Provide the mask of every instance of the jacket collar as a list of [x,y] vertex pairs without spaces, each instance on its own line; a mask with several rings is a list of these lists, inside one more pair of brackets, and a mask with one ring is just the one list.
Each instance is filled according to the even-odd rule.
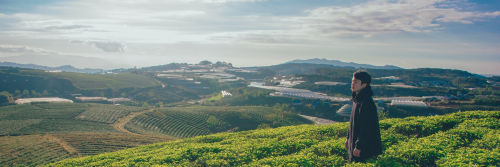
[[364,88],[358,93],[353,92],[352,94],[352,98],[354,102],[358,102],[364,100],[362,99],[368,98],[373,96],[373,91],[371,89],[371,85],[370,87],[369,85]]

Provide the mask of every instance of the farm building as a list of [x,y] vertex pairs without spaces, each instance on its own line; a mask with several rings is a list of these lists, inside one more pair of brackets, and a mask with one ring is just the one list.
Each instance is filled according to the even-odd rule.
[[68,99],[66,99],[55,97],[47,97],[43,98],[29,98],[19,99],[14,102],[17,104],[28,104],[32,102],[54,102],[69,103],[73,103],[73,101]]
[[399,100],[392,100],[391,105],[402,106],[411,106],[420,107],[424,107],[424,108],[428,106],[427,104],[421,101],[415,101]]
[[123,102],[128,102],[132,101],[128,98],[112,98],[107,100],[110,102],[116,103]]
[[77,100],[82,101],[105,101],[108,99],[105,97],[76,97]]

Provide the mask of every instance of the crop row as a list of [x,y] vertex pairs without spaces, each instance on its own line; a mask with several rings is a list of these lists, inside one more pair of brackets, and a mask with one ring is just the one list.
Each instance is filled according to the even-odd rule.
[[137,112],[143,110],[143,109],[139,107],[127,106],[117,106],[109,105],[95,104],[91,104],[91,108],[88,109],[79,115],[75,117],[77,119],[106,123],[110,124],[113,123],[120,118],[127,115],[132,112]]
[[[289,126],[280,128],[217,134],[197,137],[123,150],[112,154],[103,154],[80,159],[63,161],[50,166],[63,166],[83,164],[97,166],[141,166],[164,165],[199,166],[330,166],[352,165],[347,163],[347,155],[343,145],[347,131],[348,123],[338,123],[333,125],[315,126],[311,125]],[[389,119],[380,121],[383,146],[383,154],[358,165],[365,166],[498,166],[500,162],[500,132],[498,124],[500,117],[500,111],[472,111],[451,114],[444,116],[420,117],[413,117],[402,119]]]
[[18,132],[19,130],[32,124],[36,124],[40,122],[42,120],[40,119],[29,119],[25,120],[1,120],[0,123],[0,135],[6,135]]
[[55,162],[74,156],[69,154],[55,141],[49,140],[46,136],[33,135],[28,136],[11,136],[1,137],[0,140],[3,145],[0,146],[0,150],[2,150],[0,154],[0,166],[35,166]]
[[73,119],[77,115],[83,112],[87,108],[87,105],[79,104],[52,104],[41,104],[31,105],[27,104],[11,106],[4,107],[0,107],[0,113],[2,113],[0,116],[0,120],[11,120],[34,119]]
[[136,125],[140,126],[146,129],[150,129],[156,131],[172,136],[184,138],[193,136],[210,134],[210,130],[205,126],[206,122],[199,122],[199,124],[191,124],[193,119],[186,118],[181,120],[180,117],[175,117],[175,115],[166,115],[170,113],[164,114],[164,117],[155,117],[155,115],[159,115],[159,113],[152,112],[142,116],[135,117],[131,122]]

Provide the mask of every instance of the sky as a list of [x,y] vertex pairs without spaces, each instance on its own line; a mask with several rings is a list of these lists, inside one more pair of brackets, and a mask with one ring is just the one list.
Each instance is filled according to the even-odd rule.
[[[97,63],[93,64],[74,62],[70,65],[80,68],[123,68],[152,66],[173,63],[197,63],[203,60],[229,62],[238,67],[274,65],[297,59],[309,59],[316,58],[376,65],[393,65],[405,68],[420,68],[424,67],[458,69],[480,74],[500,74],[500,10],[500,1],[494,0],[290,0],[91,0],[0,0],[0,61],[15,60],[21,63],[32,63],[43,62],[33,57],[52,61],[52,65],[67,65],[63,58],[99,58],[110,64]],[[15,59],[29,54],[31,58]]]

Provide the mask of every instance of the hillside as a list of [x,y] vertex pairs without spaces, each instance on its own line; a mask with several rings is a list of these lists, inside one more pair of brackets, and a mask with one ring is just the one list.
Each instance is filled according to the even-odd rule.
[[336,66],[346,67],[361,68],[368,69],[366,68],[375,69],[402,69],[402,68],[392,65],[378,66],[366,64],[361,64],[350,62],[350,63],[338,61],[339,60],[332,60],[322,59],[314,58],[316,59],[300,60],[294,60],[284,63],[287,64],[299,64],[303,63],[314,64],[326,64]]
[[59,133],[55,134],[30,135],[16,136],[8,136],[0,137],[0,151],[0,166],[37,166],[59,161],[64,159],[81,157],[109,152],[117,151],[122,149],[136,147],[142,145],[174,140],[173,138],[161,136],[135,135],[131,134],[111,133]]
[[185,138],[227,131],[235,131],[252,130],[256,129],[260,126],[266,126],[275,127],[295,125],[306,124],[311,124],[312,122],[293,113],[277,111],[270,107],[248,106],[242,106],[240,107],[194,107],[161,109],[156,111],[140,115],[131,120],[125,127],[128,131],[141,134],[161,134],[181,138]]
[[125,73],[121,74],[109,74],[105,75],[97,74],[87,74],[67,72],[51,73],[46,72],[39,70],[21,70],[21,73],[29,75],[33,75],[51,77],[55,77],[68,79],[72,81],[77,88],[82,89],[105,89],[110,87],[114,88],[137,87],[146,87],[159,85],[155,80],[150,77],[146,75]]
[[[224,133],[150,145],[104,154],[76,159],[65,160],[46,166],[141,166],[162,165],[171,166],[175,165],[190,166],[318,166],[338,166],[351,165],[346,163],[347,154],[344,145],[345,137],[348,127],[348,123],[337,123],[337,124],[318,126],[310,125],[290,126],[273,129],[246,131],[235,133]],[[361,166],[455,166],[492,166],[500,164],[500,120],[500,111],[468,111],[443,116],[423,117],[410,117],[402,119],[389,119],[380,121],[383,146],[383,154],[374,159],[370,159],[366,164],[357,164]]]
[[[29,104],[0,107],[0,135],[20,135],[33,134],[56,133],[81,132],[118,132],[109,124],[100,122],[87,117],[82,117],[80,114],[88,115],[86,113],[91,112],[96,110],[95,107],[86,104],[76,103],[72,103],[50,104],[52,103],[44,104],[43,103],[30,105]],[[109,112],[108,115],[113,115],[113,112]],[[104,112],[105,109],[100,109],[98,110]]]
[[137,113],[144,110],[145,108],[129,106],[119,106],[100,104],[64,103],[39,103],[30,105],[29,104],[0,107],[0,148],[2,151],[0,161],[0,166],[33,166],[50,163],[68,158],[80,157],[115,151],[147,144],[151,144],[163,141],[169,141],[178,139],[173,137],[130,134],[121,133],[112,125],[120,118],[122,118],[132,113]]

